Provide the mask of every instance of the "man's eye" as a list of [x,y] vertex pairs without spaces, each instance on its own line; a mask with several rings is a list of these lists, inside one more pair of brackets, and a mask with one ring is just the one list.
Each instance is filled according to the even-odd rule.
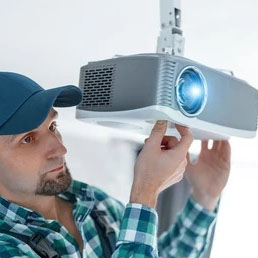
[[24,144],[28,144],[32,142],[33,138],[32,136],[29,136],[27,137],[22,140],[23,145]]
[[56,122],[54,122],[50,125],[49,129],[50,131],[55,132],[57,127],[58,126]]

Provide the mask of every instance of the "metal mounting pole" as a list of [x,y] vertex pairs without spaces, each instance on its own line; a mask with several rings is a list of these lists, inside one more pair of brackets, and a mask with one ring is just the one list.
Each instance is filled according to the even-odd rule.
[[157,53],[167,53],[173,55],[177,55],[184,56],[184,48],[185,38],[183,37],[183,33],[181,29],[181,0],[160,0],[160,14],[161,28],[160,35],[158,38],[157,49]]

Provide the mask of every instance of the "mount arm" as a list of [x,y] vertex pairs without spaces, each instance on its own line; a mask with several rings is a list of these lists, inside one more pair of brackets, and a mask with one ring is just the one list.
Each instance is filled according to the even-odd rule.
[[160,13],[161,29],[157,44],[157,53],[167,53],[173,55],[178,55],[183,56],[184,52],[184,46],[185,40],[183,36],[183,33],[181,29],[181,7],[180,0],[160,0]]

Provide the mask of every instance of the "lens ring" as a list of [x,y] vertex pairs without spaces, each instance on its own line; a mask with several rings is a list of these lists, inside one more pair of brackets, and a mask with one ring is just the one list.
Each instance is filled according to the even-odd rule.
[[[207,84],[205,78],[200,70],[194,66],[188,66],[183,68],[179,74],[176,81],[176,97],[177,103],[181,112],[185,115],[189,117],[194,117],[199,115],[204,109],[207,102],[208,94]],[[189,89],[194,94],[189,93]]]

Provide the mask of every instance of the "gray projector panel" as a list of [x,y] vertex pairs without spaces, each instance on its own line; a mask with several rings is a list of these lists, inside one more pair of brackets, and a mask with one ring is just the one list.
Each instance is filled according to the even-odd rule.
[[[122,58],[118,58],[101,61],[101,65],[99,62],[92,62],[85,66],[81,70],[81,74],[88,70],[94,69],[114,66],[115,68],[113,77],[112,90],[113,91],[111,105],[106,107],[88,107],[87,110],[96,111],[119,111],[130,110],[144,107],[152,105],[156,105],[157,101],[159,74],[160,63],[162,60],[152,57],[147,57],[146,59],[130,57],[126,60]],[[85,81],[82,76],[80,79],[80,86],[81,90]]]
[[[86,107],[81,104],[77,108],[82,110],[110,112],[111,111],[121,111],[137,109],[154,105],[167,106],[175,110],[179,110],[175,97],[175,82],[178,75],[183,68],[187,66],[196,66],[203,74],[206,79],[208,88],[208,98],[207,103],[202,113],[197,116],[198,119],[204,121],[232,128],[247,130],[257,130],[257,112],[258,102],[257,91],[245,82],[229,75],[184,58],[160,54],[142,54],[140,55],[126,56],[102,61],[92,62],[81,68],[80,87],[84,92],[83,85],[88,84],[85,80],[84,73],[92,69],[103,69],[109,67],[114,67],[111,81],[109,86],[110,90],[109,105],[96,106],[90,105]],[[99,89],[94,89],[96,93]],[[96,79],[98,82],[99,75]]]
[[197,117],[201,120],[220,125],[238,129],[249,130],[257,130],[257,113],[258,101],[257,90],[252,87],[244,81],[236,78],[230,75],[202,65],[184,58],[177,58],[178,72],[186,66],[193,65],[200,69],[206,79],[208,90],[208,98],[207,103],[202,113]]

